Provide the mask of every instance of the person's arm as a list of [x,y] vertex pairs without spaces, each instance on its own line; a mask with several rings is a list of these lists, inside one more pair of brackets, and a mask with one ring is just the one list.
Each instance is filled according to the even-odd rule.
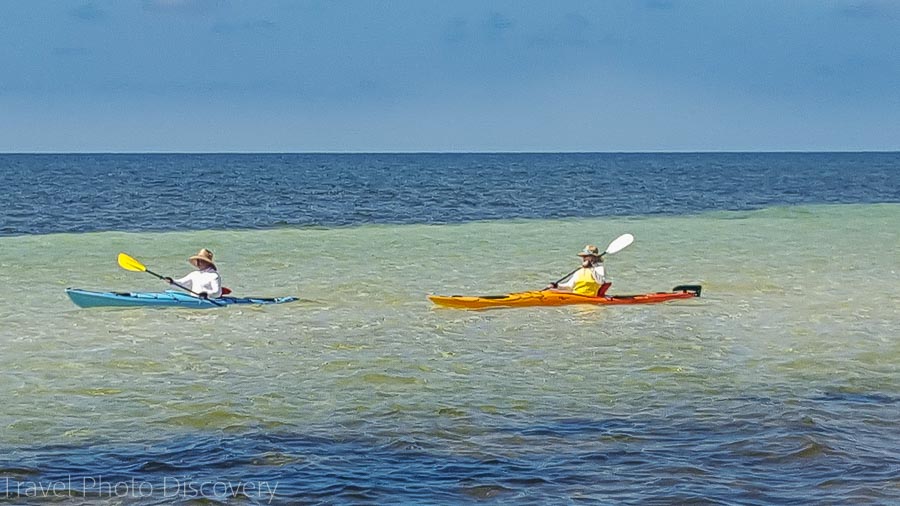
[[214,276],[210,276],[210,279],[206,288],[208,288],[208,296],[211,298],[216,298],[221,297],[222,293],[222,289],[221,276],[215,271]]
[[166,278],[167,283],[171,280],[171,284],[175,284],[180,285],[188,290],[193,290],[194,272],[192,272],[179,279],[172,280],[171,278]]
[[608,281],[606,277],[606,272],[604,264],[598,264],[593,266],[592,273],[594,278],[597,283],[601,285]]
[[571,291],[574,287],[575,274],[579,271],[575,271],[556,284],[556,288]]
[[555,282],[551,282],[544,290],[558,289],[562,285],[564,290],[567,288],[565,284],[570,283],[573,278],[575,271],[574,271],[563,278],[559,281]]

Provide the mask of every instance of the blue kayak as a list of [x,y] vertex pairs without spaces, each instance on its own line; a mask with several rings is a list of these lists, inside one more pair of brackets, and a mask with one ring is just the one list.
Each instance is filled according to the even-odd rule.
[[97,307],[179,307],[201,309],[222,307],[232,305],[256,305],[288,303],[299,300],[295,297],[262,298],[256,297],[233,297],[227,296],[215,299],[215,302],[199,298],[186,293],[173,291],[157,292],[100,292],[71,288],[67,288],[66,292],[73,303],[82,308]]

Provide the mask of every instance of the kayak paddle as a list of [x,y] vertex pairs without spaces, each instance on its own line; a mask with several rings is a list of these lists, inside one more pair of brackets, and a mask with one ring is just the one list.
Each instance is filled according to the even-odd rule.
[[[134,258],[124,253],[119,253],[117,258],[119,266],[126,270],[138,272],[145,272],[165,281],[165,277],[154,272],[148,269],[144,265]],[[182,289],[199,298],[203,298],[199,294],[178,283],[173,281],[172,284]],[[222,306],[224,305],[212,299],[207,298],[208,301],[218,306]]]
[[[634,236],[627,233],[622,235],[621,235],[612,241],[608,246],[604,252],[599,255],[600,258],[607,254],[614,254],[622,250],[634,242]],[[555,282],[551,285],[556,285],[564,280],[583,267],[578,267]]]
[[614,254],[622,250],[630,245],[634,242],[634,236],[630,234],[626,233],[618,237],[611,242],[608,246],[606,250],[599,256],[602,257],[607,254]]

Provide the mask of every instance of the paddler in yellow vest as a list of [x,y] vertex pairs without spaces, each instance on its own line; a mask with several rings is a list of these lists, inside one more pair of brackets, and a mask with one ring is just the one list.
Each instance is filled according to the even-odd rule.
[[589,296],[603,296],[610,285],[607,281],[605,275],[605,268],[599,247],[588,245],[578,254],[582,260],[582,267],[556,283],[552,283],[546,288],[571,292],[577,294]]

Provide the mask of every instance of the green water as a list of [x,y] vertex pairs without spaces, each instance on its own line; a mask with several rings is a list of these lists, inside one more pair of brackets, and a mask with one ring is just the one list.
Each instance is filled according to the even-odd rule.
[[[660,417],[686,408],[700,421],[722,409],[720,402],[744,397],[805,398],[829,391],[900,396],[900,204],[797,207],[676,217],[477,222],[459,225],[369,226],[333,229],[290,229],[156,233],[88,233],[0,238],[0,390],[6,393],[0,416],[0,446],[140,440],[179,433],[296,427],[322,432],[385,425],[400,433],[422,429],[461,448],[478,447],[478,437],[441,436],[445,427],[476,432],[484,416],[616,417],[638,412]],[[540,288],[578,265],[575,255],[587,242],[602,246],[625,231],[637,236],[633,246],[608,259],[615,294],[663,291],[683,283],[702,283],[703,298],[654,306],[537,308],[472,312],[433,308],[425,294],[484,294]],[[299,295],[304,301],[292,305],[200,311],[147,309],[78,309],[64,296],[64,287],[126,291],[162,290],[165,285],[146,274],[122,271],[115,263],[116,252],[125,251],[163,275],[182,275],[190,268],[185,259],[203,246],[213,250],[227,286],[238,295]]]

